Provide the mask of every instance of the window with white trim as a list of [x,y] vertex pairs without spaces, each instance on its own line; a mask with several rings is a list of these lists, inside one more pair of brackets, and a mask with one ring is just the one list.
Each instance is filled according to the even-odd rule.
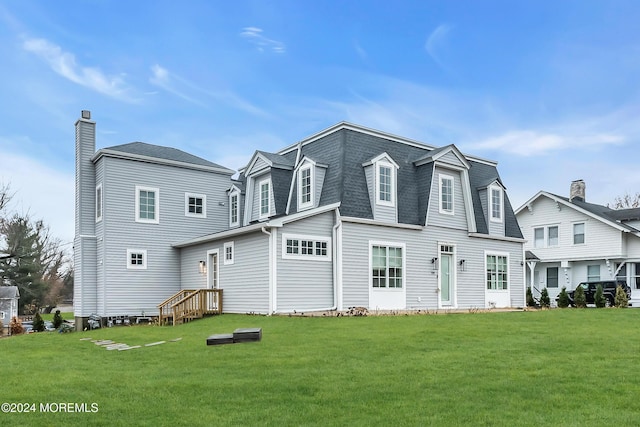
[[502,222],[503,214],[503,192],[501,187],[495,186],[490,186],[489,190],[490,198],[490,220],[494,222]]
[[239,192],[235,191],[230,193],[229,200],[229,221],[231,227],[239,225]]
[[486,284],[488,290],[508,290],[508,256],[504,255],[500,255],[486,254]]
[[559,284],[559,268],[557,267],[549,267],[546,269],[547,281],[547,285],[546,283],[547,288],[558,288]]
[[259,195],[260,207],[259,214],[260,212],[259,218],[267,218],[270,214],[270,180],[267,179],[259,182]]
[[559,227],[557,226],[549,226],[547,229],[547,246],[550,247],[554,247],[559,245]]
[[585,242],[585,223],[577,223],[573,224],[573,244],[575,245],[580,244],[584,244]]
[[450,214],[454,214],[454,178],[451,176],[440,174],[439,178],[440,184],[440,213]]
[[154,223],[159,223],[159,189],[150,187],[136,186],[135,189],[136,192],[135,197],[135,217],[137,222]]
[[593,281],[600,280],[600,265],[588,265],[587,268],[587,281]]
[[404,252],[402,247],[388,245],[371,245],[371,286],[377,289],[384,288],[395,289],[399,289],[403,287],[403,280]]
[[330,255],[331,243],[329,238],[317,236],[296,235],[284,234],[282,240],[283,245],[282,252],[282,258],[301,258],[313,260],[330,260]]
[[551,247],[555,247],[559,246],[559,228],[556,224],[556,226],[538,227],[534,228],[534,247],[538,248]]
[[95,203],[95,208],[96,222],[98,222],[102,220],[103,214],[103,190],[102,183],[101,183],[96,186]]
[[234,242],[232,241],[233,242],[228,242],[224,243],[224,265],[229,265],[234,264],[235,251],[234,250]]
[[298,172],[298,208],[301,209],[313,206],[313,166],[310,164],[300,168]]
[[189,193],[185,193],[185,216],[206,218],[206,195]]
[[540,228],[534,228],[534,247],[536,248],[540,248],[544,247],[545,240],[544,235],[545,235],[545,231],[543,227],[538,227]]
[[127,249],[127,269],[147,269],[147,251],[145,250],[131,249]]
[[377,202],[381,204],[394,205],[393,189],[394,187],[394,169],[391,164],[384,162],[379,162],[376,169],[377,187]]

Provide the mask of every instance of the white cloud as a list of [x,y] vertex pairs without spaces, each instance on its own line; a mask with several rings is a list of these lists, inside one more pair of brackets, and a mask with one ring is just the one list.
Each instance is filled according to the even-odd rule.
[[552,152],[575,148],[585,149],[588,148],[598,148],[613,145],[619,145],[624,143],[625,138],[618,135],[600,133],[583,135],[550,133],[545,133],[533,130],[513,130],[494,137],[487,138],[477,143],[465,145],[465,149],[482,150],[501,150],[505,152],[521,156],[531,156],[548,154]]
[[25,50],[34,54],[46,61],[54,72],[75,83],[114,98],[130,102],[136,101],[129,95],[129,89],[122,75],[108,75],[99,69],[94,67],[85,67],[77,64],[75,57],[72,53],[63,51],[61,47],[45,39],[37,38],[31,38],[25,40],[22,45]]
[[244,27],[240,35],[256,46],[257,49],[261,52],[267,50],[272,52],[281,54],[286,52],[285,46],[282,42],[264,37],[262,28],[252,27]]
[[447,24],[440,24],[429,36],[425,44],[425,48],[427,52],[436,63],[442,68],[446,68],[441,58],[441,52],[447,39],[449,34],[453,27]]

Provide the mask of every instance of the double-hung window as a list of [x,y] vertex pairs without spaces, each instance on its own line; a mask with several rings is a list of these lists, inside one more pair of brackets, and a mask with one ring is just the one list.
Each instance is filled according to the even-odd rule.
[[547,281],[547,287],[550,288],[558,288],[559,284],[559,271],[558,267],[549,267],[546,269]]
[[534,247],[539,248],[540,248],[544,247],[545,241],[544,232],[544,228],[540,227],[534,229]]
[[393,205],[393,169],[391,165],[384,163],[380,163],[377,168],[378,182],[378,195],[377,199],[379,203]]
[[600,280],[600,265],[588,265],[587,268],[587,280],[589,281],[593,281]]
[[488,254],[486,257],[486,279],[487,289],[492,290],[504,290],[508,289],[508,257],[504,255],[494,255]]
[[312,166],[310,164],[301,168],[298,173],[298,199],[299,197],[298,203],[300,209],[312,206],[313,204],[313,179]]
[[230,226],[233,227],[239,225],[239,193],[236,191],[230,194],[229,199],[229,218]]
[[454,180],[452,176],[444,175],[440,174],[440,213],[450,214],[454,214]]
[[490,220],[494,222],[502,222],[503,214],[503,192],[501,188],[496,186],[491,186],[490,189],[491,200],[490,201],[490,207],[491,211],[490,216]]
[[234,264],[235,260],[234,255],[235,257],[234,248],[234,242],[232,241],[233,242],[228,242],[224,243],[224,265],[230,265]]
[[371,264],[372,268],[371,275],[371,284],[373,288],[403,288],[403,247],[376,245],[371,246]]
[[135,217],[137,222],[155,223],[159,223],[159,188],[153,188],[140,186],[136,186],[135,203],[136,203],[135,210]]
[[259,205],[260,218],[267,218],[270,214],[270,180],[267,179],[259,182],[259,197],[260,207]]
[[580,244],[584,244],[585,242],[585,223],[577,223],[573,224],[573,241],[574,245]]

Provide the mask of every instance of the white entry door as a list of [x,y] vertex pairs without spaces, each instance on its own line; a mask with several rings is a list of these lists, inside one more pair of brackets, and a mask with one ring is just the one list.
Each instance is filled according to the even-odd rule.
[[[207,282],[207,289],[219,289],[218,276],[218,250],[208,252]],[[207,305],[209,310],[217,309],[217,303],[216,296],[212,293],[208,293],[207,300]]]
[[453,271],[452,265],[453,263],[453,255],[445,253],[441,253],[440,262],[440,301],[442,306],[452,306]]

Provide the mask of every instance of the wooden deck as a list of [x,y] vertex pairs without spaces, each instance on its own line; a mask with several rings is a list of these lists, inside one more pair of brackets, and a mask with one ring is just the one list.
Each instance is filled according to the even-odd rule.
[[159,311],[159,324],[164,325],[170,322],[174,325],[188,322],[189,321],[202,318],[207,315],[222,314],[222,289],[198,289],[196,290],[182,290],[173,295],[158,305]]

